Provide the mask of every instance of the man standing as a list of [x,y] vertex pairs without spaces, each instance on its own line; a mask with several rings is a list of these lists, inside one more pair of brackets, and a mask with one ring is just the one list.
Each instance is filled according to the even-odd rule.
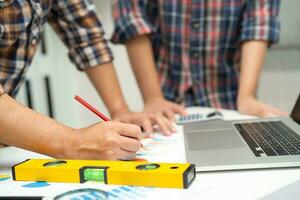
[[182,109],[174,103],[182,104],[186,106],[200,106],[230,109],[236,109],[242,113],[263,116],[285,115],[286,113],[259,101],[256,97],[256,92],[259,76],[267,50],[268,45],[277,41],[279,36],[279,24],[278,20],[279,0],[185,0],[165,1],[161,0],[149,1],[142,1],[136,0],[130,1],[114,0],[114,14],[115,30],[112,38],[112,42],[125,44],[135,74],[145,101],[147,112],[159,112],[172,119],[175,113],[182,113]]

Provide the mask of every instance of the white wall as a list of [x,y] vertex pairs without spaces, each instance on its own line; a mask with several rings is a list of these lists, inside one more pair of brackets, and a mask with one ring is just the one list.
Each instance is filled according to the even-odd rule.
[[261,77],[258,93],[258,97],[265,102],[276,106],[288,112],[290,112],[296,99],[300,92],[300,18],[299,10],[300,6],[300,0],[281,0],[281,4],[280,19],[281,23],[280,40],[278,44],[273,46],[268,52],[267,58],[265,64]]
[[281,36],[280,42],[279,46],[300,46],[300,33],[299,35],[300,29],[300,15],[299,11],[300,5],[300,1],[298,0],[281,0],[281,6],[280,15],[281,25],[282,27],[280,32]]

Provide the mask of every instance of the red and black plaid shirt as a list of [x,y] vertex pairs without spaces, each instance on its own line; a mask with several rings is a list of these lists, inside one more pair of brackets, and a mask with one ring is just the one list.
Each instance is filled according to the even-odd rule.
[[82,70],[87,67],[92,67],[112,60],[112,55],[110,50],[107,45],[107,41],[103,37],[104,33],[100,22],[96,14],[95,7],[92,0],[5,0],[0,2],[0,87],[2,85],[6,92],[13,96],[15,96],[23,80],[37,48],[44,25],[48,21],[67,46],[69,50],[69,56],[72,62],[75,63],[78,69]]
[[196,105],[212,107],[219,107],[231,109],[236,109],[236,100],[238,88],[239,74],[240,52],[241,42],[249,40],[262,40],[271,42],[277,42],[279,35],[279,23],[277,18],[279,10],[279,0],[158,0],[114,0],[114,16],[115,28],[112,41],[116,43],[123,43],[130,39],[143,34],[151,34],[151,39],[158,73],[163,93],[167,99],[178,102],[184,102],[188,106]]

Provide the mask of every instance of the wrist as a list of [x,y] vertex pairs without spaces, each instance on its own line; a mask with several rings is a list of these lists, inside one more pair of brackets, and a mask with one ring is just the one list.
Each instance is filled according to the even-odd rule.
[[[241,90],[238,92],[237,101],[238,102],[247,100],[256,99],[256,96],[254,92],[246,92],[244,91],[246,90]],[[242,91],[243,91],[245,92],[241,92]]]
[[249,104],[249,103],[255,101],[256,99],[257,98],[253,95],[238,95],[237,102],[237,109],[240,110],[249,109],[247,108]]
[[111,116],[111,118],[114,118],[119,115],[123,113],[127,113],[130,112],[130,111],[127,105],[124,103],[125,104],[120,104],[116,105],[110,109],[109,108],[109,112]]
[[50,153],[47,154],[50,156],[56,158],[73,158],[72,149],[77,146],[78,146],[78,140],[76,136],[77,136],[75,129],[70,128],[68,127],[64,127],[62,131],[60,131],[60,134],[61,136],[59,140],[55,140],[51,141],[49,145],[50,149]]
[[147,103],[156,101],[165,100],[164,96],[161,94],[157,94],[159,95],[154,95],[150,97],[146,98],[145,97],[144,103],[147,104]]

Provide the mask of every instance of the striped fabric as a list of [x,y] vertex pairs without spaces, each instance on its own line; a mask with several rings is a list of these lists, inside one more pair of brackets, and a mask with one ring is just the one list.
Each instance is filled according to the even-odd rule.
[[180,103],[183,102],[187,106],[192,106],[194,105],[212,107],[232,109],[236,109],[236,101],[238,89],[240,54],[242,42],[250,40],[263,40],[272,43],[277,41],[279,36],[279,24],[278,20],[279,4],[279,0],[157,0],[133,0],[129,1],[119,0],[114,0],[114,19],[115,27],[112,39],[113,43],[123,43],[137,36],[150,33],[155,59],[156,65],[162,90],[166,99]]
[[92,67],[112,60],[112,55],[110,50],[107,45],[107,41],[103,37],[104,33],[100,22],[96,14],[95,8],[92,0],[10,0],[0,1],[0,83],[4,88],[6,92],[12,96],[16,95],[28,69],[37,48],[44,25],[48,21],[69,49],[69,58],[76,66],[80,71],[87,67]]

